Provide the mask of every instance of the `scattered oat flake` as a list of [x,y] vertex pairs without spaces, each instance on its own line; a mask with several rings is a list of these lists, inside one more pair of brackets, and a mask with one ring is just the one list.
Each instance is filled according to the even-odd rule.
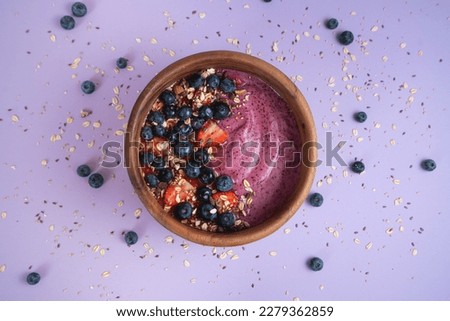
[[124,135],[124,131],[122,130],[116,130],[115,133],[116,136],[123,136]]
[[2,211],[1,213],[1,217],[2,219],[6,219],[7,215],[7,212],[6,211]]
[[224,252],[220,254],[219,257],[219,258],[223,260],[224,259],[227,257],[227,253],[225,252]]
[[403,203],[403,199],[400,197],[396,198],[394,201],[394,205],[398,206],[402,204]]
[[386,230],[386,234],[391,235],[392,235],[394,230],[391,226],[391,228],[389,228]]
[[152,37],[150,40],[150,43],[156,45],[158,42],[156,38]]
[[303,32],[303,34],[305,37],[309,37],[310,35],[311,34],[307,31]]
[[200,19],[204,19],[206,17],[206,13],[204,12],[199,12],[199,14],[198,14]]
[[278,52],[278,42],[276,41],[274,41],[272,45],[272,51],[274,52]]
[[378,31],[379,27],[378,29],[378,26],[374,25],[376,26],[374,26],[371,28],[371,32],[375,32]]
[[383,63],[384,62],[387,62],[388,60],[388,56],[384,55],[382,58]]
[[407,43],[403,42],[401,43],[400,44],[400,48],[402,49],[406,48],[406,44]]
[[339,237],[339,233],[336,229],[333,233],[333,235],[336,239],[337,238]]
[[192,278],[190,281],[191,284],[195,284],[196,282],[196,278]]
[[359,245],[361,243],[359,239],[357,238],[356,238],[352,241],[356,244]]
[[325,286],[321,284],[319,287],[320,290],[324,290]]
[[368,243],[367,243],[365,247],[367,251],[368,250],[371,249],[373,245],[373,244],[374,243],[370,242]]
[[188,260],[184,260],[183,263],[184,266],[186,267],[190,267],[190,262]]
[[412,255],[415,256],[418,254],[418,250],[415,248],[413,248],[411,252]]
[[165,238],[165,242],[169,244],[172,243],[174,243],[174,240],[172,236],[168,236]]
[[269,255],[275,257],[273,256],[277,256],[277,252],[275,251],[271,251],[270,250]]
[[109,271],[105,271],[100,275],[104,278],[106,278],[110,276],[110,272]]
[[101,122],[99,121],[97,121],[93,123],[93,127],[96,128],[100,128],[101,126]]
[[139,37],[135,37],[137,38],[135,39],[137,43],[141,43],[142,41],[143,40]]
[[313,38],[314,40],[319,41],[320,40],[320,36],[316,34],[313,36]]
[[134,216],[136,217],[140,217],[141,216],[142,210],[143,209],[139,208],[134,211]]
[[289,228],[285,228],[284,230],[284,234],[289,234],[291,231],[291,229]]
[[92,249],[93,252],[95,253],[99,251],[100,249],[100,245],[96,244],[98,245],[95,245]]
[[235,255],[232,255],[230,259],[232,260],[236,260],[240,258],[239,257],[237,254],[233,254]]
[[6,266],[7,265],[3,264],[1,265],[0,266],[0,273],[2,273],[6,271]]
[[19,117],[17,115],[13,114],[11,117],[11,120],[14,122],[18,122],[19,121]]
[[49,160],[44,159],[42,160],[41,161],[41,165],[45,167],[46,165],[47,167],[48,161]]

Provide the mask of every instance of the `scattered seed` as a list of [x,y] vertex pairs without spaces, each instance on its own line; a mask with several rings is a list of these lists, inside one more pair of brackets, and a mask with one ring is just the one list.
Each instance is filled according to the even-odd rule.
[[137,218],[141,216],[142,210],[143,209],[139,208],[134,211],[134,216]]
[[393,234],[394,229],[391,227],[392,228],[388,228],[386,231],[386,234],[390,235],[389,236]]
[[184,260],[183,263],[184,267],[188,268],[189,266],[190,268],[190,262],[188,260]]
[[402,204],[403,202],[403,200],[400,196],[398,199],[397,197],[394,201],[394,205],[398,206]]
[[368,243],[367,243],[365,247],[367,251],[368,250],[371,249],[373,245],[373,244],[374,243],[370,242]]
[[415,256],[418,254],[418,250],[415,248],[413,248],[411,252],[412,255]]
[[6,266],[7,265],[3,264],[1,265],[0,266],[0,273],[2,273],[6,271]]
[[273,257],[276,256],[277,256],[277,252],[275,251],[271,251],[270,250],[269,255]]
[[168,244],[174,243],[174,240],[172,236],[168,236],[165,238],[165,242]]
[[11,120],[14,122],[18,122],[19,121],[19,117],[17,115],[13,114],[11,117]]
[[100,275],[104,278],[106,278],[110,276],[110,272],[109,271],[105,271]]
[[359,239],[357,238],[356,238],[353,240],[355,244],[359,245],[361,243]]
[[7,212],[6,211],[2,211],[1,213],[1,217],[2,219],[6,219],[7,215]]

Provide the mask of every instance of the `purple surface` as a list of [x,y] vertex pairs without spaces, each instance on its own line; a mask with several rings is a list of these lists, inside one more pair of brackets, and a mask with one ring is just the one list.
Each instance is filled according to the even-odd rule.
[[[75,29],[66,32],[59,25],[59,18],[70,12],[71,1],[4,1],[0,3],[2,76],[0,82],[0,135],[2,149],[0,167],[0,299],[5,300],[251,300],[450,300],[449,206],[443,192],[449,190],[448,101],[449,1],[373,1],[320,1],[199,1],[180,1],[87,1],[88,15],[77,19]],[[87,162],[95,167],[101,158],[101,145],[109,140],[122,141],[115,133],[123,128],[139,92],[155,74],[170,63],[189,54],[212,49],[224,49],[250,53],[270,62],[294,79],[311,106],[317,126],[319,142],[325,146],[326,132],[333,132],[333,147],[340,140],[348,141],[340,152],[346,162],[362,158],[368,167],[364,175],[344,174],[347,166],[319,166],[313,188],[326,198],[321,209],[304,205],[287,225],[266,239],[242,247],[214,249],[186,242],[163,228],[147,213],[134,193],[124,168],[99,169],[108,179],[102,188],[93,191],[74,171],[78,165]],[[336,33],[344,28],[354,32],[357,40],[348,47],[349,54],[335,40]],[[310,272],[305,263],[312,255],[322,257],[326,265],[321,272]],[[132,228],[141,236],[136,246],[126,247],[121,234]],[[78,86],[86,79],[93,79],[99,87],[92,95],[82,95]],[[129,58],[134,70],[114,72],[115,60],[122,55]],[[420,160],[430,157],[436,160],[438,167],[433,173],[420,170]],[[24,280],[30,270],[40,272],[43,280],[36,286],[28,286]],[[334,32],[324,28],[323,21],[330,17],[337,17],[341,25]],[[360,110],[368,111],[368,121],[361,125],[352,120],[352,113]],[[115,86],[121,87],[118,98],[124,109],[118,112],[111,104]],[[84,119],[80,117],[80,109],[91,109],[93,113]],[[75,70],[69,66],[78,56],[82,59]],[[102,124],[97,129],[93,125],[97,120]],[[318,155],[325,160],[323,148]],[[83,121],[92,122],[84,128]]]

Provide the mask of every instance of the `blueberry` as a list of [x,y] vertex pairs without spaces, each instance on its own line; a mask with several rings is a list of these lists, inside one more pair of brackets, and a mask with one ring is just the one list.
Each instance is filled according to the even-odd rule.
[[141,130],[141,136],[144,140],[149,141],[153,139],[153,131],[151,127],[149,126],[144,126]]
[[81,90],[86,94],[90,94],[94,92],[95,90],[95,85],[92,81],[86,80],[81,85]]
[[220,175],[216,180],[216,189],[221,192],[225,192],[230,191],[233,187],[233,181],[231,177],[227,175]]
[[204,119],[209,119],[213,118],[214,112],[213,114],[213,109],[209,106],[203,106],[199,108],[198,113],[198,117]]
[[173,178],[173,173],[171,169],[167,168],[162,168],[164,169],[160,169],[157,174],[157,179],[158,177],[159,181],[167,183],[171,181]]
[[154,159],[155,158],[153,154],[148,152],[144,152],[139,155],[140,166],[150,166]]
[[367,119],[367,114],[365,112],[361,111],[362,112],[358,112],[354,114],[354,118],[357,122],[362,123],[366,121]]
[[147,119],[147,121],[153,125],[161,125],[163,124],[165,119],[164,114],[160,111],[152,111],[148,114]]
[[310,195],[309,200],[310,204],[314,207],[320,207],[323,203],[323,196],[319,193],[312,193],[314,194]]
[[123,69],[127,67],[128,63],[128,59],[121,57],[116,60],[116,65],[119,69]]
[[179,157],[184,158],[190,156],[193,150],[193,147],[191,143],[187,141],[180,141],[176,143],[174,147],[174,153]]
[[355,161],[351,166],[351,170],[355,173],[361,174],[360,173],[364,172],[365,168],[365,165],[360,161]]
[[163,112],[166,118],[166,119],[175,118],[175,117],[177,113],[176,107],[173,105],[165,105],[163,108]]
[[201,165],[199,163],[190,161],[190,162],[187,163],[184,170],[185,170],[186,176],[190,177],[191,178],[195,178],[199,177]]
[[204,184],[208,185],[213,183],[215,179],[215,174],[213,170],[211,168],[203,166],[200,170],[199,180]]
[[71,6],[72,14],[76,17],[83,17],[87,12],[87,8],[85,4],[80,2],[76,2]]
[[207,84],[211,89],[215,89],[219,86],[220,82],[220,78],[215,74],[213,74],[207,77]]
[[197,117],[193,116],[191,119],[191,125],[192,129],[196,131],[203,127],[204,123],[205,123],[205,119],[204,119]]
[[337,19],[333,18],[329,19],[326,23],[326,26],[327,28],[332,30],[337,28],[339,24]]
[[235,217],[233,213],[229,212],[225,212],[225,213],[219,215],[219,217],[218,221],[219,225],[223,227],[224,228],[230,228],[234,225],[235,221]]
[[194,161],[198,162],[203,165],[204,165],[208,164],[210,160],[210,156],[208,152],[207,151],[203,149],[198,149],[200,150],[195,151],[193,155],[193,157]]
[[217,215],[217,209],[210,203],[203,203],[199,206],[198,211],[198,212],[202,218],[208,221],[211,221],[216,219]]
[[193,112],[192,108],[189,106],[185,106],[187,105],[180,107],[177,112],[177,115],[180,120],[184,121],[188,119],[192,116]]
[[159,98],[164,105],[166,106],[170,106],[176,103],[176,98],[173,92],[169,90],[165,90],[160,94]]
[[184,122],[185,121],[180,120],[173,126],[172,131],[180,136],[188,136],[191,132],[192,134],[192,127]]
[[422,161],[421,166],[424,170],[428,171],[432,171],[436,169],[436,164],[434,160],[430,159],[425,159],[427,160]]
[[91,171],[91,170],[89,166],[84,164],[85,165],[82,165],[78,166],[77,170],[77,174],[81,177],[86,177],[90,175]]
[[165,167],[165,162],[163,158],[158,156],[159,157],[155,157],[152,163],[152,166],[156,169],[161,169]]
[[264,2],[268,2],[266,3],[273,1],[271,0],[263,0]]
[[319,271],[322,270],[323,266],[323,262],[322,259],[315,257],[311,259],[310,259],[308,264],[311,270],[315,271]]
[[166,132],[166,137],[169,141],[171,143],[171,147],[179,138],[180,134],[172,129]]
[[190,76],[189,76],[187,80],[190,87],[197,89],[202,85],[203,81],[203,80],[200,74],[194,74]]
[[350,31],[344,31],[338,35],[338,41],[343,45],[348,45],[352,43],[354,39],[354,36],[352,32]]
[[235,91],[236,89],[236,87],[234,81],[228,78],[224,78],[221,82],[219,87],[220,87],[221,90],[226,93],[231,93]]
[[174,209],[174,215],[180,219],[186,219],[192,216],[192,205],[188,202],[182,202],[178,204],[177,204]]
[[212,190],[208,187],[205,186],[198,188],[196,194],[198,199],[203,202],[209,202],[210,198],[212,195]]
[[30,285],[35,285],[39,283],[41,278],[40,274],[36,272],[32,272],[27,275],[26,282]]
[[218,102],[213,105],[213,118],[217,120],[222,120],[230,116],[231,112],[231,110],[227,103],[222,102]]
[[124,239],[125,239],[126,244],[129,246],[136,244],[138,240],[138,236],[136,232],[132,231],[128,231],[125,235]]
[[144,178],[145,181],[149,187],[154,188],[158,186],[159,182],[158,178],[153,174],[147,174]]
[[73,17],[66,15],[67,16],[63,16],[60,20],[60,24],[63,29],[70,30],[74,28],[75,26],[75,21]]
[[152,127],[152,131],[155,136],[161,137],[165,137],[167,133],[165,128],[161,125],[157,125]]
[[89,185],[93,188],[99,188],[103,185],[104,181],[104,180],[103,176],[99,173],[94,173],[89,176],[88,181]]

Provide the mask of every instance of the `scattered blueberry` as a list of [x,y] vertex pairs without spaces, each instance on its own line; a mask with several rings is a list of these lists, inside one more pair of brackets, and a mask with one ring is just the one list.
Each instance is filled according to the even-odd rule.
[[176,100],[176,98],[173,92],[169,90],[165,90],[160,94],[159,98],[161,101],[165,106],[169,106],[175,104]]
[[188,202],[181,202],[175,206],[174,211],[175,216],[179,218],[180,219],[186,219],[192,216],[192,205]]
[[103,185],[104,181],[104,180],[103,176],[99,173],[94,173],[89,176],[88,181],[89,185],[94,188],[99,188]]
[[163,158],[158,156],[159,157],[155,157],[152,163],[152,166],[156,169],[161,169],[165,167],[165,162]]
[[198,188],[196,194],[198,199],[203,202],[209,202],[210,198],[212,195],[212,190],[208,187],[205,186]]
[[207,84],[211,89],[215,89],[219,86],[220,82],[220,77],[215,74],[213,74],[207,77]]
[[207,151],[203,149],[198,149],[200,150],[195,151],[193,155],[193,157],[194,161],[198,162],[203,165],[204,165],[208,164],[210,160],[210,156],[208,152]]
[[201,118],[193,116],[191,119],[191,126],[194,131],[198,130],[204,126],[205,120]]
[[235,222],[235,218],[233,213],[229,212],[225,212],[225,213],[219,215],[219,217],[218,221],[219,225],[223,227],[224,228],[229,228],[233,226]]
[[353,42],[354,38],[354,36],[352,32],[350,31],[344,31],[338,35],[338,41],[343,45],[349,45]]
[[326,26],[327,28],[332,30],[337,28],[339,24],[337,19],[333,18],[329,19],[326,23]]
[[422,161],[421,166],[424,170],[428,171],[432,171],[436,169],[436,164],[434,160],[430,159],[425,159],[427,160]]
[[187,162],[185,169],[184,168],[186,175],[187,176],[191,178],[195,178],[199,177],[200,173],[201,166],[200,164],[196,162],[190,161],[191,162]]
[[175,106],[173,105],[165,105],[163,108],[163,112],[166,118],[167,119],[174,118],[176,115],[177,111]]
[[155,136],[161,137],[165,137],[167,133],[165,128],[161,125],[157,125],[152,127],[152,131]]
[[193,150],[193,148],[192,144],[188,141],[180,141],[176,143],[174,147],[174,152],[177,156],[182,158],[190,156]]
[[40,274],[36,272],[32,272],[28,274],[26,280],[29,285],[35,285],[39,283],[41,278]]
[[159,181],[157,177],[153,174],[147,174],[144,178],[145,182],[147,183],[149,187],[154,188],[159,184]]
[[136,232],[132,231],[128,231],[125,235],[124,239],[125,239],[126,244],[129,246],[136,244],[138,240],[138,236]]
[[149,126],[144,126],[141,131],[141,136],[144,140],[149,141],[153,139],[153,132],[151,127]]
[[73,17],[66,15],[67,16],[63,16],[60,20],[60,24],[63,29],[70,30],[74,28],[75,26],[75,21]]
[[83,17],[87,12],[87,8],[85,4],[80,2],[76,2],[71,6],[72,14],[76,17]]
[[309,263],[309,267],[314,271],[318,271],[322,270],[323,266],[323,262],[322,259],[315,257],[311,259],[310,259]]
[[78,166],[77,170],[77,174],[81,177],[86,177],[90,175],[91,171],[91,170],[89,166],[84,164],[85,165],[82,165]]
[[162,125],[164,122],[165,118],[163,113],[159,111],[151,111],[147,117],[147,121],[152,124],[155,125]]
[[355,161],[351,166],[351,170],[355,173],[361,174],[360,173],[364,172],[365,168],[365,164],[360,161]]
[[222,120],[230,116],[231,112],[231,110],[227,103],[222,102],[218,102],[213,105],[213,118],[217,120]]
[[312,193],[314,194],[310,195],[309,200],[310,204],[314,207],[320,207],[323,203],[323,196],[319,193]]
[[225,192],[230,191],[233,187],[233,181],[231,177],[227,175],[220,175],[216,180],[216,189],[221,192]]
[[354,118],[357,122],[362,123],[366,121],[367,119],[367,114],[365,112],[361,111],[362,112],[358,112],[354,114]]
[[81,88],[84,94],[90,94],[94,92],[95,90],[95,85],[92,81],[86,80],[81,84]]
[[194,74],[187,78],[187,79],[189,86],[194,88],[197,89],[202,85],[203,81],[203,80],[200,74]]
[[217,209],[210,203],[203,203],[199,206],[198,211],[199,213],[202,218],[208,221],[212,221],[212,220],[216,219],[217,215]]
[[198,113],[198,117],[204,119],[209,119],[213,118],[213,111],[211,107],[209,106],[203,106],[199,108]]
[[174,176],[172,170],[168,168],[162,168],[164,169],[160,169],[157,174],[157,177],[159,181],[167,183],[171,181],[172,180]]
[[177,115],[180,120],[184,121],[191,117],[193,112],[191,107],[187,106],[183,106],[177,111]]
[[128,59],[121,57],[116,60],[116,65],[119,69],[123,69],[127,67],[128,63]]
[[192,127],[184,122],[184,121],[181,120],[177,122],[173,128],[173,132],[176,133],[177,133],[181,136],[188,136],[193,131]]
[[215,178],[215,174],[213,170],[211,168],[203,166],[200,171],[199,180],[204,184],[208,185],[214,182]]
[[224,78],[221,82],[219,87],[220,87],[221,90],[226,93],[231,93],[235,91],[236,89],[236,87],[233,81],[234,80],[232,80],[228,78]]

